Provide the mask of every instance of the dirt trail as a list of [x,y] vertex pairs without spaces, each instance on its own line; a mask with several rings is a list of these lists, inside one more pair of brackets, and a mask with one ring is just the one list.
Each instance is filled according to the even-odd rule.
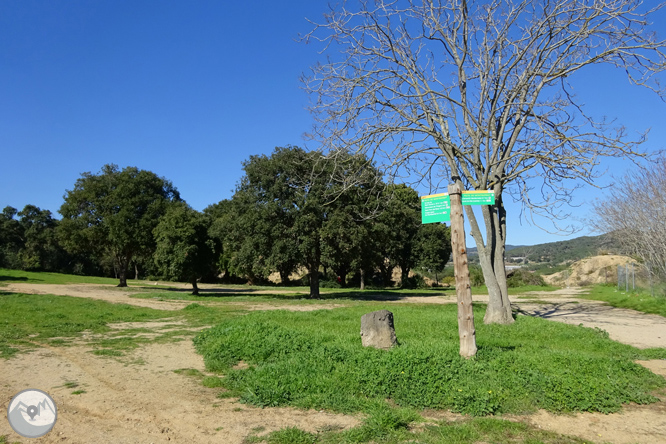
[[[42,348],[9,360],[0,360],[0,374],[3,378],[0,388],[1,409],[6,410],[13,395],[28,387],[44,390],[53,397],[58,408],[58,418],[54,429],[44,437],[33,441],[44,443],[156,443],[160,442],[240,444],[253,429],[263,428],[265,433],[288,426],[294,426],[310,431],[347,428],[358,424],[356,417],[311,411],[302,411],[288,408],[266,409],[253,408],[228,399],[219,399],[215,396],[221,390],[205,388],[196,378],[174,373],[174,369],[193,368],[204,372],[202,359],[194,350],[190,339],[174,343],[153,344],[142,347],[121,360],[92,355],[88,346]],[[0,421],[0,436],[8,434],[10,443],[22,438],[14,433],[6,421]],[[86,390],[82,395],[71,394],[76,390]],[[70,382],[79,386],[67,388],[64,384]]]
[[[165,300],[157,298],[152,299],[132,298],[133,294],[148,293],[140,288],[119,288],[112,285],[86,284],[69,284],[65,285],[21,283],[11,283],[4,287],[7,291],[31,294],[48,294],[79,297],[100,300],[113,303],[119,303],[148,308],[173,311],[180,310],[193,302],[191,301]],[[340,304],[319,304],[285,305],[276,300],[276,304],[226,301],[227,302],[204,301],[196,302],[202,305],[232,305],[241,306],[248,310],[270,310],[285,309],[295,311],[312,311],[322,309],[330,309],[340,307]],[[230,289],[229,293],[241,292],[251,294],[274,294],[275,291],[258,290],[244,291]],[[223,290],[217,287],[202,285],[200,289],[213,288]]]
[[[358,417],[284,408],[258,409],[237,403],[233,400],[215,398],[220,389],[204,388],[196,378],[174,373],[175,369],[190,368],[204,372],[203,360],[194,350],[190,338],[179,342],[145,345],[119,358],[91,355],[90,336],[84,334],[68,347],[41,347],[8,360],[0,360],[0,410],[6,410],[12,396],[28,387],[41,389],[51,394],[59,408],[58,420],[52,432],[33,442],[104,443],[214,442],[239,443],[252,432],[262,434],[288,426],[294,426],[310,431],[343,429],[359,424]],[[523,314],[543,317],[547,319],[605,329],[613,339],[639,347],[666,347],[666,318],[612,308],[599,302],[577,299],[582,289],[565,289],[555,292],[534,292],[511,299]],[[511,418],[560,433],[578,436],[594,442],[659,444],[666,443],[666,401],[648,406],[626,406],[621,413],[610,415],[597,414],[555,415],[542,411],[534,415]],[[166,310],[177,310],[192,302],[129,298],[133,291],[98,285],[59,285],[9,284],[8,290],[41,294],[63,294]],[[240,303],[249,309],[307,309],[334,308],[335,304],[293,305],[282,306],[277,302],[273,304]],[[451,303],[456,300],[453,296],[437,297],[410,297],[385,302]],[[0,436],[8,434],[9,442],[28,442],[13,432],[6,421],[0,421]],[[666,360],[640,362],[656,373],[666,377]],[[156,331],[167,330],[172,323],[154,322],[143,325]],[[77,388],[64,386],[69,382],[78,384]],[[74,390],[86,390],[83,394],[73,395]],[[473,296],[476,301],[483,301],[485,296]],[[141,327],[140,323],[132,323],[131,328]]]

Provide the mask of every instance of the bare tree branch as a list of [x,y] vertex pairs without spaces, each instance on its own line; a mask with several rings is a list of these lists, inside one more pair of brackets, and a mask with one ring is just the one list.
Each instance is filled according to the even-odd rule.
[[[486,321],[509,322],[510,312],[503,267],[506,215],[502,201],[504,191],[522,203],[525,215],[544,214],[557,218],[580,184],[595,184],[602,159],[609,157],[645,158],[646,154],[640,148],[644,135],[632,139],[620,125],[588,115],[567,84],[569,77],[590,66],[604,64],[625,70],[631,83],[649,88],[664,98],[665,92],[658,81],[666,66],[665,42],[649,31],[648,16],[663,7],[663,3],[648,11],[639,0],[370,0],[345,3],[328,13],[303,40],[323,42],[328,60],[315,66],[303,81],[313,100],[311,109],[317,119],[312,135],[331,156],[340,148],[345,152],[361,152],[380,165],[386,175],[413,183],[449,178],[466,189],[495,190],[497,205],[494,209],[484,208],[485,241],[472,210],[467,211],[491,296],[491,313],[500,305],[504,315],[487,317]],[[442,169],[440,177],[433,176],[435,165]]]

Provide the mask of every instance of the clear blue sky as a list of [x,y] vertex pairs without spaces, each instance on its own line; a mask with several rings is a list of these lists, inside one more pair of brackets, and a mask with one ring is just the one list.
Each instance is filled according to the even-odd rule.
[[[304,145],[302,134],[310,130],[313,120],[306,109],[309,100],[297,79],[320,57],[313,46],[297,42],[298,35],[311,30],[306,18],[318,20],[327,9],[327,2],[310,0],[237,2],[221,1],[72,0],[64,2],[23,0],[0,2],[0,145],[2,164],[0,175],[0,208],[10,205],[20,209],[28,203],[50,210],[56,215],[66,189],[71,189],[82,172],[98,172],[106,162],[148,169],[172,181],[190,205],[198,210],[229,197],[242,174],[241,162],[253,154],[270,153],[275,146]],[[615,117],[633,133],[653,128],[647,147],[653,150],[666,148],[666,105],[651,93],[629,85],[623,73],[599,68],[576,80],[576,91],[593,115]],[[518,220],[518,209],[509,204],[508,244],[530,244],[563,240]],[[589,216],[585,203],[604,193],[589,189],[578,194],[577,218]],[[666,13],[655,16],[657,33],[666,38]],[[624,161],[608,163],[609,172],[620,176],[628,166]],[[613,182],[609,175],[601,184]]]

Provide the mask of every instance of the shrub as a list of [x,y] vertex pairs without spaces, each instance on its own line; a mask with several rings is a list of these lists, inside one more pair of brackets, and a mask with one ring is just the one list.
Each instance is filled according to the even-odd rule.
[[480,266],[469,266],[470,282],[472,286],[480,286],[485,285],[485,279],[483,275],[483,272]]
[[415,276],[408,277],[405,281],[401,283],[401,288],[407,289],[426,288],[428,287],[423,277],[419,275],[413,275]]
[[507,275],[507,284],[509,288],[512,288],[524,286],[545,286],[547,285],[545,281],[541,275],[536,274],[536,273],[521,269],[517,269]]

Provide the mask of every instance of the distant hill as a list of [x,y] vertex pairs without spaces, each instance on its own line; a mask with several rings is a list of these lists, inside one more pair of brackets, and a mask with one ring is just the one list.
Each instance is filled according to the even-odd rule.
[[[535,263],[547,263],[555,265],[567,262],[573,262],[588,257],[597,255],[601,252],[617,253],[607,235],[602,235],[598,236],[584,236],[565,241],[561,241],[528,246],[520,246],[506,245],[506,256],[507,262],[515,261],[522,262],[521,258],[525,258],[527,262]],[[470,261],[477,262],[477,252],[476,248],[470,248],[468,252],[470,256]]]
[[570,240],[542,244],[531,246],[524,246],[507,251],[506,255],[507,259],[512,258],[524,257],[531,262],[558,264],[566,262],[573,262],[587,257],[599,255],[602,251],[615,253],[612,244],[607,235],[601,235],[599,236],[584,236]]

